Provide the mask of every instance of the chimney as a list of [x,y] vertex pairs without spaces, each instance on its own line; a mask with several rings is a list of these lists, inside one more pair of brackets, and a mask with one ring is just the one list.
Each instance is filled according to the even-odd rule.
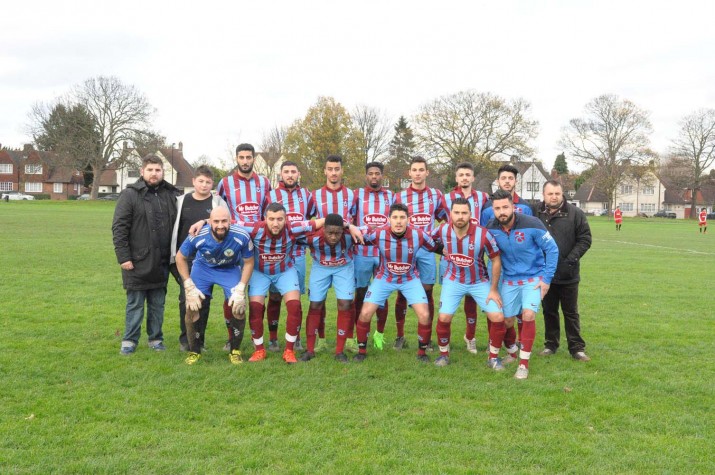
[[178,144],[178,149],[181,151],[183,151],[183,143],[181,140]]

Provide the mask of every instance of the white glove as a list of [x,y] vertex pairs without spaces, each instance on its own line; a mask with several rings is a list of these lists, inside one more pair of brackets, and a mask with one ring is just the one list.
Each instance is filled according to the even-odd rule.
[[231,296],[228,301],[228,305],[232,307],[232,311],[234,315],[245,313],[246,305],[246,297],[245,292],[246,284],[239,282],[235,287],[231,289]]
[[191,279],[186,279],[184,282],[185,295],[186,299],[186,307],[193,311],[198,311],[202,305],[202,301],[205,297],[203,293],[198,290],[195,285]]

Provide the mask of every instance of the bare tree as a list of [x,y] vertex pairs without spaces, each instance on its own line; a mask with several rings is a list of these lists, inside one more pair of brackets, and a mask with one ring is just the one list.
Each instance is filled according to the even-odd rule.
[[697,213],[695,213],[697,194],[706,171],[715,162],[715,109],[700,109],[680,120],[680,129],[678,135],[672,142],[671,150],[673,155],[686,163],[689,169],[690,181],[687,186],[691,190],[692,206],[691,218],[695,219]]
[[586,117],[571,119],[569,125],[563,129],[560,145],[573,156],[575,160],[588,166],[597,168],[594,177],[596,183],[609,197],[608,207],[609,211],[615,199],[615,193],[623,175],[629,166],[640,164],[652,157],[649,147],[649,136],[652,131],[649,114],[630,101],[621,99],[614,95],[603,95],[594,99],[585,106]]
[[282,162],[280,160],[284,153],[285,145],[285,140],[287,133],[287,127],[276,125],[268,131],[263,134],[263,138],[260,147],[260,152],[263,159],[263,163],[256,163],[256,172],[269,178],[272,186],[276,186],[278,181],[278,171]]
[[392,129],[391,120],[386,113],[377,109],[377,108],[365,105],[357,105],[350,114],[355,128],[361,132],[363,137],[363,150],[365,163],[376,161],[381,161],[385,158],[389,151]]

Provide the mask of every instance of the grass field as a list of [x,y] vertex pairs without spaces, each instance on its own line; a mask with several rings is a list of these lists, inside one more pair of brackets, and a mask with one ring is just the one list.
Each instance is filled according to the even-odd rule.
[[[606,217],[590,219],[595,244],[583,260],[580,306],[583,331],[591,363],[575,362],[564,348],[551,358],[533,357],[528,381],[513,380],[513,368],[498,374],[485,367],[486,326],[480,316],[477,333],[480,354],[468,355],[461,340],[465,323],[461,312],[454,320],[452,366],[441,368],[416,363],[413,349],[400,353],[370,349],[370,358],[362,365],[339,365],[327,353],[306,364],[286,366],[276,354],[263,363],[232,367],[221,349],[227,334],[219,311],[212,311],[207,338],[208,351],[198,365],[187,367],[178,348],[177,285],[170,281],[164,330],[168,351],[156,354],[147,348],[145,333],[135,356],[119,356],[125,299],[111,241],[112,202],[0,202],[0,324],[2,339],[0,346],[0,473],[558,473],[715,473],[714,439],[715,350],[715,225],[709,235],[699,235],[693,221],[626,219],[620,233]],[[416,323],[410,312],[406,331],[415,349]],[[544,326],[538,318],[536,352],[542,348]],[[329,309],[329,333],[334,341],[334,302]],[[389,317],[386,338],[394,339],[394,317]]]

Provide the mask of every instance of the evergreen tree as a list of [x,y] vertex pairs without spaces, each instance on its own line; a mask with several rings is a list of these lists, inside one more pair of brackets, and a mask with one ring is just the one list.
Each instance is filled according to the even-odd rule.
[[557,155],[556,159],[554,163],[554,168],[560,175],[564,175],[568,174],[568,166],[566,160],[565,154],[562,152],[561,154]]

